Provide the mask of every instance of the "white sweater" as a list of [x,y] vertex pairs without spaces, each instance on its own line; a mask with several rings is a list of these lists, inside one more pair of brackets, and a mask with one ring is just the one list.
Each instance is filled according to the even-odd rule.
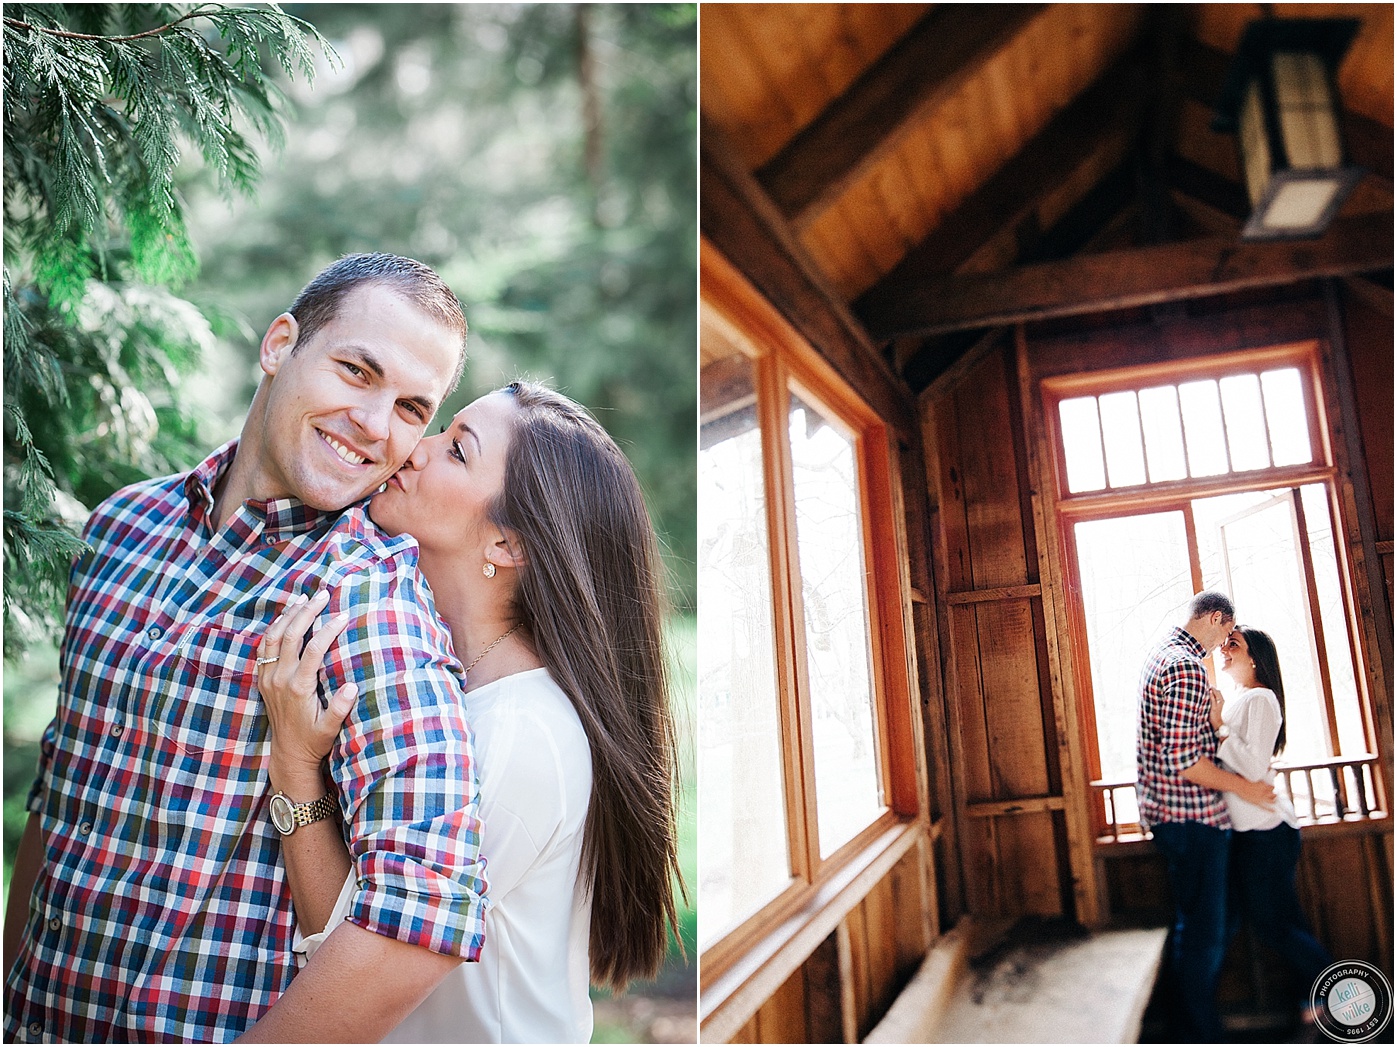
[[[1223,722],[1229,734],[1220,744],[1217,753],[1218,760],[1226,768],[1252,781],[1271,780],[1270,762],[1282,719],[1279,703],[1272,690],[1262,687],[1244,689],[1226,700],[1223,709]],[[1277,790],[1274,810],[1267,810],[1244,800],[1230,791],[1224,795],[1234,830],[1240,831],[1272,829],[1283,822],[1295,827],[1297,820],[1292,804],[1282,791]]]
[[[590,898],[578,883],[583,832],[591,790],[590,746],[572,705],[546,669],[539,668],[485,684],[465,696],[478,762],[488,898],[485,941],[479,963],[459,964],[439,987],[383,1041],[400,1043],[586,1043],[591,1039],[593,1021],[589,990]],[[307,958],[345,917],[355,888],[353,869],[325,931],[303,940]]]

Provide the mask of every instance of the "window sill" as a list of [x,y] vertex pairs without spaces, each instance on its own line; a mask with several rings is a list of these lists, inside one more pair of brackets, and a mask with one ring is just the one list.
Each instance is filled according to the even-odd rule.
[[833,876],[811,887],[794,909],[769,930],[747,943],[738,957],[699,993],[700,1042],[728,1042],[837,927],[843,919],[920,840],[931,836],[925,821],[913,820],[895,823],[849,860]]

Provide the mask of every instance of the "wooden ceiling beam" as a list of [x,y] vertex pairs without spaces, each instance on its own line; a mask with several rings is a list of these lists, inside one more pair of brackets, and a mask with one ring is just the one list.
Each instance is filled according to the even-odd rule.
[[897,142],[900,132],[922,114],[942,103],[1049,6],[1044,4],[947,4],[937,5],[841,95],[757,172],[757,179],[789,222],[798,230],[808,225],[856,179]]
[[826,284],[780,214],[725,141],[723,133],[707,119],[700,119],[700,231],[704,237],[733,264],[806,342],[821,354],[887,424],[904,435],[915,434],[918,426],[911,392],[891,371],[848,308],[847,304]]
[[1229,211],[1218,208],[1211,203],[1182,191],[1175,189],[1172,194],[1175,205],[1199,231],[1201,236],[1237,238],[1244,223],[1244,218],[1239,218]]
[[1025,242],[1024,229],[1043,231],[1056,223],[1042,218],[1050,206],[1060,212],[1065,209],[1060,198],[1064,185],[1079,183],[1078,197],[1085,196],[1096,183],[1116,169],[1135,143],[1143,120],[1145,89],[1138,74],[1143,56],[1136,52],[1104,74],[942,222],[877,283],[857,299],[853,308],[858,316],[878,315],[929,279],[949,275],[994,254],[1003,258],[994,270],[1036,245]]
[[1230,179],[1213,168],[1181,156],[1171,156],[1167,162],[1167,182],[1174,191],[1193,198],[1214,210],[1238,220],[1238,230],[1250,214],[1250,204],[1245,190],[1241,184]]
[[[1138,209],[1133,201],[1134,163],[1128,159],[1100,181],[1048,230],[1036,234],[1019,256],[1024,263],[1060,259],[1083,251],[1106,250],[1097,243],[1125,237],[1125,245],[1131,244],[1132,222]],[[941,384],[946,374],[958,371],[965,355],[973,356],[983,339],[1005,334],[1005,329],[996,328],[989,332],[965,331],[929,338],[912,337],[893,341],[892,345],[908,347],[894,358],[897,371],[918,396],[924,396],[927,388]]]
[[1343,276],[1392,266],[1393,216],[1389,213],[1337,219],[1323,237],[1313,240],[1246,243],[1223,237],[1080,257],[993,273],[953,276],[923,282],[898,300],[886,303],[879,311],[860,314],[871,336],[879,340],[910,335],[928,335],[1064,316],[1111,311],[1269,286],[1279,286],[1317,277]]

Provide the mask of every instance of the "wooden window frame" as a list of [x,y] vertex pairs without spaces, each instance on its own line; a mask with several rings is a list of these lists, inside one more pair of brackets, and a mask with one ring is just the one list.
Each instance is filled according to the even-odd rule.
[[[1074,525],[1080,521],[1182,510],[1190,532],[1194,521],[1186,506],[1193,500],[1240,492],[1296,488],[1313,483],[1324,486],[1331,520],[1339,585],[1361,719],[1369,752],[1378,753],[1374,705],[1363,663],[1364,654],[1351,557],[1345,541],[1340,486],[1326,406],[1320,342],[1311,340],[1207,356],[1041,378],[1046,440],[1053,465],[1062,562],[1069,593],[1076,594],[1067,606],[1072,645],[1077,651],[1088,652]],[[1312,459],[1307,463],[1079,493],[1068,492],[1066,460],[1057,404],[1066,399],[1166,384],[1258,373],[1290,365],[1300,369]],[[1088,782],[1100,777],[1100,757],[1090,656],[1073,659],[1078,715]],[[1088,797],[1089,817],[1098,846],[1108,846],[1105,807]],[[1326,720],[1333,720],[1332,694],[1320,694]],[[1201,568],[1191,555],[1194,591],[1202,588]],[[1317,599],[1310,583],[1309,599]]]
[[[792,883],[763,907],[701,950],[701,1019],[723,1005],[775,956],[839,914],[843,890],[899,858],[925,832],[929,808],[920,786],[905,609],[911,604],[899,562],[895,444],[889,427],[706,239],[701,245],[701,338],[717,334],[751,361],[764,464],[779,722],[783,743],[783,786]],[[875,736],[884,792],[884,811],[830,855],[820,858],[804,626],[794,589],[797,551],[792,462],[786,433],[791,392],[808,395],[851,438],[858,474]],[[705,412],[701,374],[700,411]]]
[[[1321,377],[1317,342],[1311,341],[1229,353],[1207,358],[1126,367],[1043,379],[1044,421],[1054,468],[1059,512],[1089,516],[1103,503],[1108,506],[1096,515],[1111,515],[1123,504],[1151,505],[1170,495],[1200,497],[1254,488],[1265,478],[1273,478],[1277,487],[1289,483],[1288,476],[1305,477],[1320,469],[1333,476],[1333,457],[1319,392]],[[1284,367],[1297,367],[1303,379],[1311,457],[1310,462],[1248,471],[1231,471],[1218,475],[1073,493],[1068,490],[1066,457],[1058,405],[1064,400],[1184,382],[1259,373]],[[1204,489],[1208,494],[1189,494]]]

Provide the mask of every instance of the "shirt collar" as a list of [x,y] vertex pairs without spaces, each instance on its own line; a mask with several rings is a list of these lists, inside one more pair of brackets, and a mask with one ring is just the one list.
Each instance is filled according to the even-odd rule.
[[[268,542],[278,543],[322,527],[328,527],[341,513],[316,510],[292,496],[267,500],[247,499],[244,504],[250,513],[263,520],[263,535]],[[213,491],[219,479],[233,462],[238,444],[236,438],[217,449],[186,476],[184,487],[189,503],[189,514],[194,521],[208,519],[214,506]]]
[[1182,627],[1174,626],[1175,639],[1183,643],[1201,660],[1205,659],[1208,653],[1206,649],[1192,634]]

